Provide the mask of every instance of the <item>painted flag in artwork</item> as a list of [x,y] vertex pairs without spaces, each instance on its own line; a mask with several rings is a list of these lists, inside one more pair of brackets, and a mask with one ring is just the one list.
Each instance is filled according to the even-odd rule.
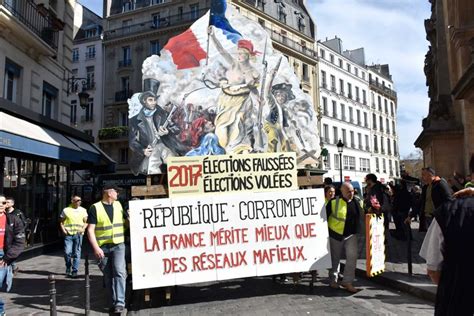
[[178,70],[198,67],[201,61],[207,57],[207,53],[206,49],[208,40],[207,33],[208,26],[213,26],[218,29],[220,29],[228,40],[235,44],[242,38],[241,34],[233,28],[226,16],[227,6],[226,0],[212,0],[210,11],[193,24],[190,28],[181,34],[170,39],[164,48],[170,52]]

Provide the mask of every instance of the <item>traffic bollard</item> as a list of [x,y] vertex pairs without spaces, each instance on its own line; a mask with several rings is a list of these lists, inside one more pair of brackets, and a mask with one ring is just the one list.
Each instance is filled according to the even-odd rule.
[[56,283],[55,276],[52,274],[50,274],[48,278],[49,282],[49,286],[50,304],[50,314],[51,316],[55,316],[57,315],[56,306],[56,294],[55,281]]
[[408,223],[406,225],[408,231],[407,238],[407,258],[408,270],[408,274],[411,276],[413,274],[412,267],[412,234],[411,225],[412,224]]
[[85,259],[85,316],[90,315],[90,288],[89,269],[89,261],[88,254],[86,254]]

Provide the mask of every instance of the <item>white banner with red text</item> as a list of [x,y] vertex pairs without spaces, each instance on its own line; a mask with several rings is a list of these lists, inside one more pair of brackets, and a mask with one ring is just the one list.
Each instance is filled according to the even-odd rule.
[[285,192],[240,193],[235,195],[213,196],[203,196],[191,198],[143,200],[130,201],[130,219],[133,289],[139,289],[249,277],[308,271],[329,268],[331,264],[329,252],[327,223],[324,209],[324,197],[323,188]]

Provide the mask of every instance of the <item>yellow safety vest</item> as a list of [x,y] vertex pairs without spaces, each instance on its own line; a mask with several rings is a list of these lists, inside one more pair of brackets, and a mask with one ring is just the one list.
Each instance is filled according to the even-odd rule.
[[113,204],[113,223],[111,223],[110,219],[101,201],[94,204],[96,211],[97,219],[97,223],[95,227],[95,234],[97,242],[100,247],[105,244],[119,244],[124,242],[124,229],[125,221],[123,217],[123,210],[120,202],[116,201]]
[[340,235],[343,235],[345,224],[346,217],[347,213],[347,203],[341,198],[337,197],[337,198],[330,201],[331,205],[331,212],[328,219],[328,227],[334,232]]
[[80,207],[76,209],[75,209],[71,207],[68,207],[64,209],[64,213],[65,217],[63,224],[68,233],[68,235],[74,235],[78,233],[80,229],[84,226],[84,217],[87,217],[87,212],[84,208]]

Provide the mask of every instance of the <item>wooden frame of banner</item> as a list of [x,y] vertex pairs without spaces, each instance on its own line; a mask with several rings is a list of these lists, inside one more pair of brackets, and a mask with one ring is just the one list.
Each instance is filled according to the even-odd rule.
[[[152,185],[152,175],[147,175],[146,182],[146,186],[132,186],[131,191],[131,197],[143,197],[146,199],[150,199],[158,197],[168,197],[168,192],[163,182],[165,178],[164,175],[160,175],[159,182],[161,183],[159,184]],[[149,305],[151,304],[151,293],[150,289],[145,289],[136,291],[132,290],[130,300],[134,300],[133,299],[135,295],[141,296],[143,293],[143,301]],[[165,287],[165,301],[169,304],[171,303],[172,293],[172,287]],[[132,275],[131,262],[127,268],[128,275]]]
[[[373,270],[373,265],[372,263],[373,255],[371,251],[373,242],[372,237],[372,222],[377,219],[377,215],[372,213],[366,214],[365,218],[366,240],[366,273],[368,277],[372,277],[380,274],[384,272],[384,268],[377,270]],[[385,263],[385,247],[383,239],[382,245],[382,249],[384,258]],[[383,224],[383,214],[378,216],[382,219],[382,226]],[[384,230],[382,236],[385,238]]]

